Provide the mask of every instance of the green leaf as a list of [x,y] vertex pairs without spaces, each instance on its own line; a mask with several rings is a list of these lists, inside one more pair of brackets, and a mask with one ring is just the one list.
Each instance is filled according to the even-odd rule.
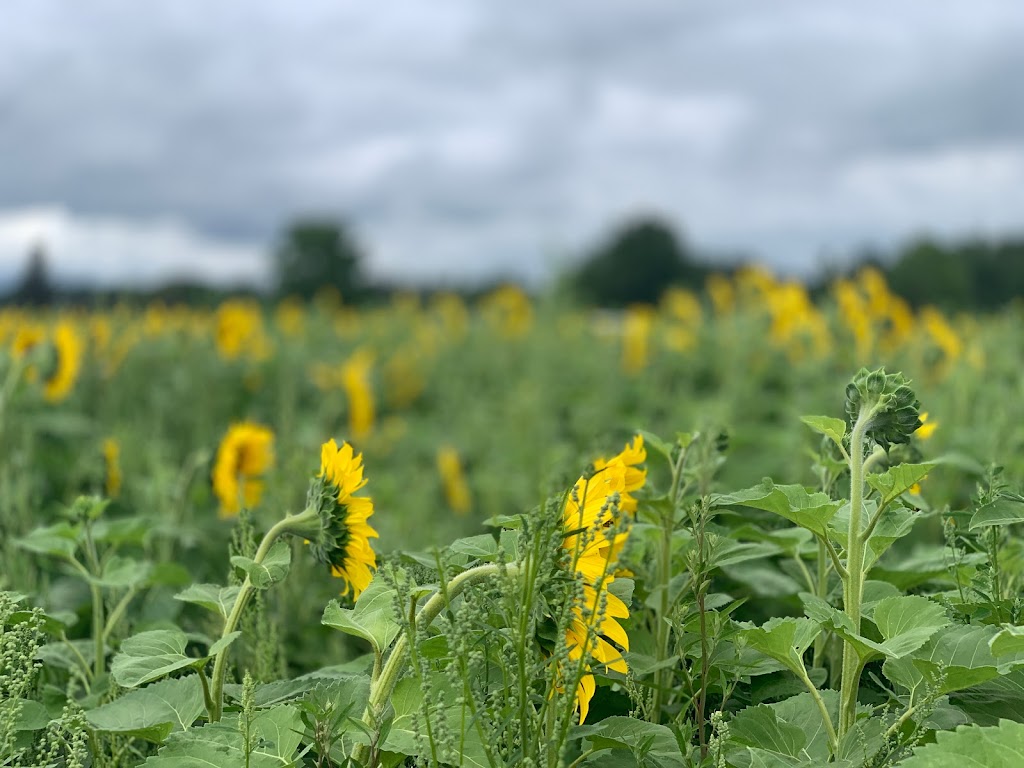
[[250,725],[250,750],[248,756],[238,715],[233,714],[225,717],[221,722],[210,724],[181,733],[172,733],[157,755],[147,759],[143,764],[147,768],[282,768],[294,766],[296,757],[295,752],[301,739],[302,723],[297,711],[291,705],[283,705],[261,712],[254,716]]
[[668,727],[628,717],[614,716],[605,719],[595,724],[580,727],[574,730],[571,738],[583,738],[590,742],[591,747],[597,750],[627,750],[636,757],[641,766],[647,758],[660,764],[682,764],[683,758],[678,744],[672,732]]
[[144,632],[128,638],[122,642],[120,650],[114,657],[111,666],[111,674],[118,684],[127,688],[133,688],[167,675],[174,671],[191,666],[203,660],[186,656],[184,652],[187,645],[187,636],[179,630],[153,630]]
[[113,701],[86,713],[90,725],[98,731],[125,734],[161,744],[172,731],[184,731],[189,729],[205,710],[202,688],[198,676],[192,675],[186,677],[163,681],[130,692]]
[[176,594],[174,599],[199,605],[222,616],[225,620],[229,614],[240,591],[240,586],[232,586],[224,587],[213,584],[195,584]]
[[801,421],[813,430],[818,433],[828,437],[838,446],[843,447],[843,439],[846,433],[847,424],[844,420],[825,416],[802,416]]
[[747,645],[785,665],[790,670],[799,675],[806,674],[801,656],[822,630],[817,623],[807,618],[786,617],[771,619],[761,627],[746,628],[739,631],[739,635],[745,638]]
[[873,620],[885,641],[881,644],[889,657],[900,658],[920,648],[939,630],[949,624],[944,607],[922,596],[899,596],[882,599],[874,607]]
[[[46,728],[50,721],[50,717],[45,707],[38,701],[20,698],[6,698],[0,701],[0,721],[14,731],[34,731]],[[17,709],[17,715],[12,714]]]
[[745,506],[775,513],[819,535],[825,536],[826,525],[842,506],[842,502],[833,500],[823,493],[810,493],[801,485],[775,485],[768,477],[758,486],[734,493],[715,497],[712,502],[716,506]]
[[77,548],[79,528],[67,522],[60,522],[53,525],[35,529],[25,536],[15,540],[15,544],[21,548],[37,553],[67,559],[72,558]]
[[258,563],[251,559],[241,556],[232,556],[231,564],[243,570],[248,576],[253,586],[259,589],[265,589],[283,580],[287,575],[290,569],[291,557],[291,548],[286,541],[279,539],[271,547],[263,561]]
[[[491,764],[479,733],[477,723],[468,709],[460,705],[444,706],[446,702],[454,701],[457,695],[446,679],[438,675],[431,677],[430,688],[435,701],[431,713],[431,718],[443,717],[454,738],[449,744],[458,745],[460,753],[454,754],[451,749],[441,744],[438,756],[440,763],[464,766],[468,768],[487,768]],[[423,718],[423,687],[415,675],[400,680],[390,699],[394,714],[383,745],[385,751],[409,755],[421,755],[419,735],[423,730],[415,721]]]
[[1024,627],[1004,624],[1002,629],[990,640],[989,647],[992,654],[996,659],[1012,655],[1024,655]]
[[954,732],[936,731],[934,743],[916,747],[911,756],[898,764],[903,768],[966,768],[971,765],[986,768],[1018,768],[1024,764],[1024,724],[1002,719],[996,727],[982,727],[971,725],[958,727]]
[[341,608],[336,600],[332,600],[325,608],[322,623],[346,633],[367,640],[378,653],[383,653],[402,630],[395,617],[395,607],[396,591],[379,580],[374,579],[360,595],[352,609]]
[[1024,502],[1004,497],[1000,497],[994,501],[979,508],[972,517],[969,524],[969,531],[984,527],[1014,524],[1024,522]]
[[1024,669],[1016,669],[979,685],[955,693],[950,697],[955,704],[963,710],[972,721],[979,725],[995,725],[1002,718],[1012,719],[1018,722],[1024,722]]
[[880,505],[885,505],[897,498],[925,478],[930,471],[935,467],[935,463],[924,463],[920,464],[901,464],[891,468],[884,473],[868,474],[865,479],[868,485],[880,494],[881,499]]
[[946,694],[980,684],[997,677],[1001,671],[1012,669],[1016,660],[1001,662],[994,657],[989,647],[990,642],[998,632],[997,628],[986,626],[957,626],[942,629],[932,636],[921,648],[904,658],[887,660],[883,666],[883,672],[887,678],[911,691],[928,682],[936,694]]
[[148,581],[153,569],[152,563],[114,555],[105,566],[101,577],[89,579],[99,586],[112,589],[122,589],[140,586]]
[[806,737],[802,729],[796,725],[792,725],[779,718],[777,711],[772,707],[762,704],[741,710],[729,723],[730,744],[761,749],[785,757],[798,757],[806,744]]

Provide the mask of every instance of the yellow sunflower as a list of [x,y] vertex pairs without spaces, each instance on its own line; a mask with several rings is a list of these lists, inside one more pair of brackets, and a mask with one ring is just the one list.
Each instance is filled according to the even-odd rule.
[[82,363],[84,347],[83,342],[75,328],[70,322],[62,321],[56,327],[53,334],[53,342],[56,355],[54,371],[45,382],[43,391],[45,399],[51,402],[63,401],[71,391],[78,377]]
[[119,459],[120,455],[120,444],[116,438],[108,437],[102,442],[102,451],[105,463],[105,490],[107,498],[114,498],[119,495],[122,484],[122,473]]
[[339,448],[333,439],[322,445],[319,477],[323,479],[326,505],[321,505],[323,523],[320,536],[310,544],[314,556],[331,567],[332,575],[344,579],[345,585],[342,595],[351,591],[354,599],[367,587],[376,568],[376,557],[369,540],[379,535],[367,522],[374,511],[371,497],[353,495],[367,483],[363,475],[362,454],[355,454],[351,445],[346,442]]
[[581,477],[568,495],[563,511],[564,549],[570,553],[573,573],[583,586],[583,599],[574,605],[566,633],[569,660],[581,664],[584,672],[577,686],[576,703],[580,724],[586,719],[596,683],[591,671],[591,660],[601,663],[609,669],[625,674],[628,668],[620,650],[629,650],[629,638],[617,620],[629,617],[628,607],[608,589],[614,581],[614,564],[628,536],[628,524],[637,504],[631,493],[642,488],[647,472],[637,466],[647,458],[641,437],[637,436],[622,452],[609,460],[597,460],[594,475]]
[[230,425],[218,449],[212,476],[213,488],[220,502],[220,517],[225,518],[237,515],[242,505],[252,507],[258,503],[263,489],[262,475],[268,470],[273,462],[273,432],[265,426],[250,422],[243,422]]

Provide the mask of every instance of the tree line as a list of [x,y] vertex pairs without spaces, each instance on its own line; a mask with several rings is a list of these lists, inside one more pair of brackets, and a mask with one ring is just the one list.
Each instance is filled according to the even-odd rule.
[[[615,308],[637,303],[656,303],[669,286],[678,286],[700,291],[711,272],[730,272],[757,259],[716,256],[696,251],[663,219],[649,215],[626,221],[589,249],[556,279],[557,291],[583,304]],[[970,238],[954,241],[920,238],[887,252],[865,251],[855,256],[845,274],[870,264],[884,273],[892,290],[906,298],[913,305],[934,304],[948,310],[992,310],[1024,295],[1024,235],[1004,238]],[[344,222],[331,219],[304,219],[286,228],[273,251],[275,295],[308,299],[327,286],[333,287],[347,303],[356,304],[383,300],[396,291],[409,289],[370,280],[365,271],[365,252]],[[57,290],[49,276],[45,251],[39,246],[30,253],[22,279],[6,298],[7,303],[42,306],[50,303],[103,304],[126,299],[213,304],[228,294],[251,293],[252,289],[215,288],[188,281],[175,282],[150,291],[78,289]],[[845,271],[830,270],[807,286],[818,293]],[[443,287],[475,296],[491,286],[422,286],[423,291]]]

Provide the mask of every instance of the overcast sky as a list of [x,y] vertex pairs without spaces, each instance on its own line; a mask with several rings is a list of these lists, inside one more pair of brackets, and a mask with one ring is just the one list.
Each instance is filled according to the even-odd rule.
[[540,281],[631,214],[653,212],[670,219],[695,247],[711,253],[756,255],[783,272],[807,272],[826,259],[838,260],[865,244],[890,245],[921,232],[994,235],[1024,230],[1024,6],[1017,0],[860,0],[846,3],[774,0],[502,2],[457,0],[256,2],[3,0],[0,22],[0,282],[19,272],[31,242],[45,241],[54,271],[63,281],[144,283],[189,272],[213,280],[267,280],[267,251],[288,219],[306,212],[348,216],[367,251],[373,273],[391,278],[474,281],[499,273]]

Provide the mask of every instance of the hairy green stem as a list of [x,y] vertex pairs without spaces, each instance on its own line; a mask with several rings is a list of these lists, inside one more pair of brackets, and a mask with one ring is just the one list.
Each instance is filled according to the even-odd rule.
[[[850,519],[847,539],[846,562],[846,573],[844,577],[844,612],[850,620],[855,632],[859,633],[861,625],[861,607],[864,579],[865,540],[861,535],[864,489],[864,441],[867,430],[878,410],[877,405],[869,410],[862,409],[851,433],[850,448],[850,473],[851,477],[850,494]],[[844,643],[840,697],[840,713],[839,734],[840,738],[853,727],[856,717],[860,672],[862,668],[858,654],[851,643]]]
[[[431,596],[415,616],[415,625],[428,627],[446,606],[469,586],[503,572],[514,577],[520,575],[520,564],[486,564],[475,567],[457,575],[442,589]],[[379,676],[371,687],[368,703],[362,721],[370,728],[375,728],[398,681],[408,659],[410,642],[409,631],[398,638]],[[369,749],[366,744],[356,746],[351,758],[356,765],[363,765],[367,759]]]
[[[308,508],[299,514],[288,516],[271,527],[262,540],[253,559],[253,563],[258,565],[266,558],[274,542],[282,535],[298,525],[301,525],[316,517],[315,509]],[[215,658],[212,679],[211,707],[208,711],[210,722],[219,722],[223,712],[223,691],[226,672],[226,663],[230,646],[226,646],[219,651]],[[225,622],[221,637],[223,639],[235,631],[245,607],[256,590],[248,575],[242,584],[231,610]]]

